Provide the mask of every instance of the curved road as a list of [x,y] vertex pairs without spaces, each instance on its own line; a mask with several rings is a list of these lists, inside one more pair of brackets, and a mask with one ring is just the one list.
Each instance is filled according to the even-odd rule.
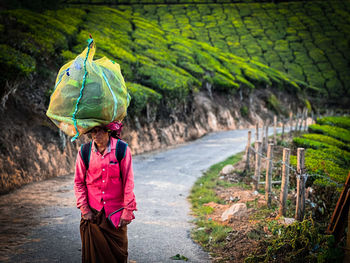
[[[133,161],[135,177],[135,193],[139,211],[135,212],[136,218],[128,227],[129,245],[129,259],[139,263],[146,262],[175,262],[169,257],[179,254],[186,256],[190,262],[210,262],[209,255],[190,239],[190,231],[192,227],[190,212],[190,205],[186,199],[194,182],[207,169],[212,165],[244,149],[247,138],[247,130],[236,130],[210,134],[190,143],[163,151],[135,156]],[[75,199],[73,189],[73,174],[40,182],[32,183],[10,194],[0,197],[0,262],[80,262],[80,237],[79,232],[80,212],[75,206]]]

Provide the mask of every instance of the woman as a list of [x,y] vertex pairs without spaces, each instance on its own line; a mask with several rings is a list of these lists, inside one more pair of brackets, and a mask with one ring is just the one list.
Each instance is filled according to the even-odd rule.
[[[77,206],[81,211],[82,216],[80,224],[80,231],[82,243],[82,262],[127,262],[128,252],[127,225],[135,218],[133,213],[136,209],[136,205],[135,196],[133,192],[134,186],[134,178],[133,174],[131,153],[129,147],[124,143],[126,147],[121,160],[117,159],[120,149],[123,142],[111,136],[111,132],[120,132],[121,126],[117,123],[112,123],[106,127],[96,127],[91,130],[92,140],[88,147],[81,147],[76,160],[76,167],[74,184],[74,188],[77,201]],[[112,213],[119,210],[121,212]]]

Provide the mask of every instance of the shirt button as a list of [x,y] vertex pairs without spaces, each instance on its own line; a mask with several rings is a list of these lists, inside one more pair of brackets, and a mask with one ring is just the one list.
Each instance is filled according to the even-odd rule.
[[106,204],[105,200],[103,203]]
[[106,180],[101,181],[104,183],[105,181]]
[[102,170],[103,171],[105,171],[104,167]]
[[104,159],[104,156],[102,156],[102,159]]
[[106,193],[104,192],[103,190],[102,194]]

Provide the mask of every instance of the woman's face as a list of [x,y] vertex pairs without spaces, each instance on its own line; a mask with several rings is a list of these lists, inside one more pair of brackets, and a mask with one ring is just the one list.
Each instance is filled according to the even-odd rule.
[[91,135],[93,140],[95,141],[97,145],[106,146],[108,143],[109,139],[109,135],[107,129],[106,129],[102,127],[94,127],[91,131]]

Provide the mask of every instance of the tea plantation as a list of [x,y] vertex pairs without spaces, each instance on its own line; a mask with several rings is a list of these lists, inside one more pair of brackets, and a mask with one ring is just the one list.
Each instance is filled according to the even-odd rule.
[[132,10],[133,14],[139,14],[159,24],[163,29],[188,39],[194,39],[207,43],[224,51],[245,58],[254,60],[289,74],[297,80],[304,81],[325,93],[331,99],[338,98],[342,95],[349,94],[349,77],[347,73],[349,69],[350,50],[349,45],[350,21],[349,10],[350,6],[349,1],[338,2],[332,1],[309,1],[307,2],[286,2],[277,4],[269,3],[252,3],[200,5],[186,5],[156,6],[152,5],[125,7],[125,10]]
[[[24,9],[14,9],[0,12],[0,63],[4,69],[0,79],[1,84],[21,79],[44,78],[56,73],[61,65],[79,54],[86,47],[86,40],[91,32],[97,46],[97,57],[106,56],[117,61],[121,67],[133,98],[131,110],[135,114],[141,114],[149,103],[155,110],[161,104],[166,108],[177,111],[179,106],[190,98],[192,94],[202,89],[214,92],[233,94],[240,91],[246,94],[256,88],[275,88],[303,97],[306,91],[313,105],[317,103],[343,107],[349,102],[350,92],[349,66],[350,50],[349,46],[350,30],[349,22],[350,1],[321,1],[272,3],[268,2],[254,3],[250,0],[240,4],[233,1],[190,1],[133,1],[126,5],[119,1],[90,1],[82,6],[79,1],[61,1],[54,10],[39,11]],[[115,4],[119,4],[108,7],[100,4]],[[151,2],[156,4],[138,4]]]

